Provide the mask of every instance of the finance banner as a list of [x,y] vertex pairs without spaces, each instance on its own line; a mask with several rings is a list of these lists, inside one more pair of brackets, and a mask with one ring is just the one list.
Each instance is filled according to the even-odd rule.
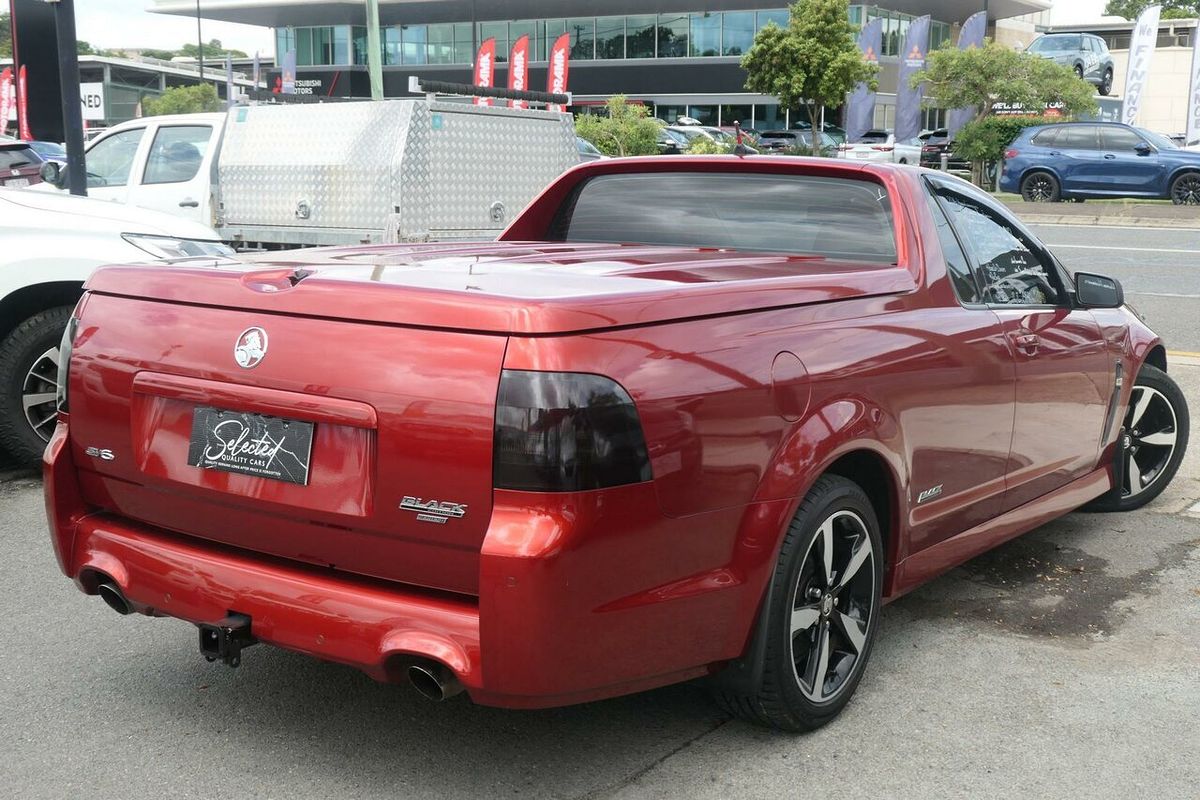
[[1124,95],[1123,122],[1130,125],[1136,124],[1149,74],[1150,65],[1157,43],[1161,6],[1155,5],[1146,8],[1138,18],[1133,31],[1129,53],[1129,60]]

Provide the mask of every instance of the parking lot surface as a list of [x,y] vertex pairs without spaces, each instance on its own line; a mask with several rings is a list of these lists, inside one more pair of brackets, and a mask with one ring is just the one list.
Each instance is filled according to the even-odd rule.
[[[850,796],[855,797],[1196,797],[1200,774],[1200,448],[1194,445],[1172,487],[1146,510],[1122,515],[1073,514],[989,553],[887,607],[877,648],[857,696],[841,717],[815,735],[780,735],[727,719],[697,686],[685,685],[604,702],[548,711],[517,712],[475,707],[463,697],[435,705],[407,687],[379,685],[355,671],[263,646],[251,648],[237,671],[207,664],[198,654],[195,629],[180,621],[119,616],[78,590],[57,571],[45,532],[40,484],[24,477],[0,485],[0,558],[4,571],[0,738],[5,742],[5,795],[24,798],[358,797],[552,797],[573,798]],[[1173,366],[1195,414],[1200,411],[1200,360]]]

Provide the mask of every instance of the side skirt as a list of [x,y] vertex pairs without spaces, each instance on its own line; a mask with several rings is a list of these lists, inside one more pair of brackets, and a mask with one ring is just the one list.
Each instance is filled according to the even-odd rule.
[[964,562],[1005,542],[1078,508],[1109,490],[1114,483],[1109,466],[1105,466],[1091,473],[1024,505],[910,556],[897,565],[892,594],[886,599],[891,600],[944,573]]

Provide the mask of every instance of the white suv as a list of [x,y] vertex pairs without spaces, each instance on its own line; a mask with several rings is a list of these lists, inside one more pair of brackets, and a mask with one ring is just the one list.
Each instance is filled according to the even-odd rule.
[[102,200],[23,189],[0,189],[0,352],[0,449],[23,464],[36,463],[55,425],[58,346],[63,329],[82,292],[83,283],[96,267],[108,263],[200,256],[208,258],[232,253],[209,227],[177,217]]

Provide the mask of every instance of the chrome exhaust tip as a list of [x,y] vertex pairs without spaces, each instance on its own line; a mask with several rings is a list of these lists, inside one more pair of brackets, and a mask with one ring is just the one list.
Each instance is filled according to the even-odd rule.
[[124,615],[130,615],[133,611],[133,607],[125,597],[121,591],[118,585],[112,582],[102,582],[97,587],[97,593],[107,605],[119,614]]
[[436,702],[441,702],[462,692],[464,688],[452,671],[438,663],[431,662],[411,665],[408,669],[407,674],[410,681],[416,690],[425,697]]

